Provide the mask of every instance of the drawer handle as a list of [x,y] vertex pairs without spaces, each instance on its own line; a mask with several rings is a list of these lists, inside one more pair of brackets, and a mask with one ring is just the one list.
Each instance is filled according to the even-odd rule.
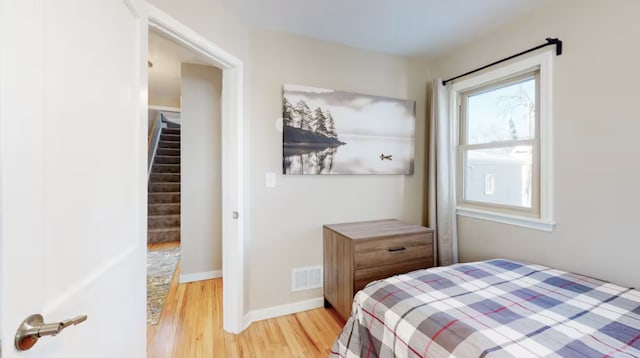
[[397,252],[406,250],[406,247],[402,246],[399,247],[391,248],[388,249],[389,252]]

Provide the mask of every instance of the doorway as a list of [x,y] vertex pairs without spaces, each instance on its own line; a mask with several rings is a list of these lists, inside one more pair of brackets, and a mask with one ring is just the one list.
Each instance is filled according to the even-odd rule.
[[238,333],[244,329],[244,285],[243,250],[244,244],[243,188],[244,184],[242,148],[243,138],[243,65],[241,61],[153,6],[149,5],[149,28],[194,53],[209,65],[219,68],[222,72],[221,109],[221,157],[220,164],[222,168],[221,186],[224,190],[221,196],[222,257],[226,258],[222,261],[222,274],[225,285],[223,293],[223,325],[225,332]]

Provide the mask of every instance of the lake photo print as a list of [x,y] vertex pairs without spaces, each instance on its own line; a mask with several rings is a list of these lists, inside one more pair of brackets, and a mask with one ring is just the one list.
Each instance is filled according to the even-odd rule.
[[413,174],[414,166],[415,126],[415,101],[411,100],[391,98],[289,84],[284,84],[283,89],[283,174],[290,174]]

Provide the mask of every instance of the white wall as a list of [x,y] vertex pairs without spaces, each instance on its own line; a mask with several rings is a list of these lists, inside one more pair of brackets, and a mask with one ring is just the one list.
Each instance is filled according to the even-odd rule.
[[432,68],[434,75],[447,78],[543,42],[546,37],[558,37],[564,41],[564,54],[554,59],[553,113],[554,117],[555,175],[555,204],[557,227],[553,234],[467,218],[458,218],[460,260],[469,261],[498,257],[506,257],[549,265],[636,287],[640,287],[640,242],[637,231],[638,203],[640,199],[640,147],[637,143],[640,130],[640,118],[637,111],[640,55],[640,23],[637,19],[640,9],[640,2],[633,0],[602,1],[598,0],[546,1],[541,8],[501,29],[434,61]]
[[214,67],[188,64],[182,64],[181,162],[181,278],[190,275],[208,274],[222,269],[221,234],[221,107],[222,71]]

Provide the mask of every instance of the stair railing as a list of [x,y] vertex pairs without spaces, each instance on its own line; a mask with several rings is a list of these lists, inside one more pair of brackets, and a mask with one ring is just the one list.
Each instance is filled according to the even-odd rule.
[[149,135],[148,140],[148,178],[151,171],[152,164],[154,159],[158,144],[162,127],[163,119],[164,115],[160,112],[158,112],[152,126],[152,130]]

